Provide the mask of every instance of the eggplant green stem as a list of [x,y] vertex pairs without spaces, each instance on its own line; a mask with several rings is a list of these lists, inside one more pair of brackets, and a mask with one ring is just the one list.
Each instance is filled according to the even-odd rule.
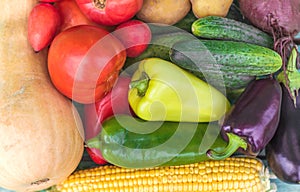
[[300,73],[297,68],[297,64],[298,52],[296,47],[294,47],[291,52],[286,68],[286,70],[283,70],[279,75],[278,73],[277,79],[278,81],[283,83],[288,90],[291,97],[293,101],[295,106],[296,106],[297,100],[296,102],[296,98],[299,88],[300,90]]
[[94,137],[85,141],[85,147],[91,148],[95,148],[100,149],[101,147],[101,141],[99,137],[97,136],[95,137]]
[[138,95],[141,97],[143,97],[145,94],[148,88],[149,83],[150,79],[146,73],[144,72],[143,72],[140,79],[133,81],[130,82],[130,88],[136,88],[138,92]]
[[221,151],[218,150],[218,151],[211,149],[210,148],[207,152],[207,156],[212,159],[215,160],[221,160],[226,158],[229,157],[240,148],[246,150],[248,145],[246,141],[237,135],[236,135],[232,133],[226,133],[228,138],[228,145]]

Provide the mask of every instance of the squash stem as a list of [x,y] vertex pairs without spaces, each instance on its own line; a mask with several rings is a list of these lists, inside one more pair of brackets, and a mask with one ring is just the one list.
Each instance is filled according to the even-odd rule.
[[226,158],[230,156],[240,148],[246,150],[248,145],[246,141],[237,135],[236,135],[232,133],[226,133],[228,138],[228,144],[223,150],[219,151],[213,150],[214,149],[209,149],[207,152],[207,156],[212,159],[215,160],[221,160]]
[[133,81],[130,82],[130,88],[133,89],[131,88],[136,88],[138,92],[138,95],[141,97],[143,97],[145,94],[148,88],[149,82],[150,80],[148,76],[145,72],[143,72],[140,79]]

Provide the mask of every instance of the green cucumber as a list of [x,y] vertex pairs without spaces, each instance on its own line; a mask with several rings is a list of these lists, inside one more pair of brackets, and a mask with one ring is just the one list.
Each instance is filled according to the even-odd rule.
[[268,34],[257,28],[253,26],[233,19],[216,16],[208,16],[206,17],[200,18],[193,22],[191,27],[192,33],[196,36],[201,38],[212,39],[229,40],[246,42],[270,48],[273,48],[274,43],[272,37]]
[[[218,69],[224,73],[232,73],[241,75],[258,76],[266,75],[271,74],[277,72],[281,68],[282,64],[282,59],[280,55],[275,51],[262,46],[260,46],[248,43],[240,42],[217,40],[203,40],[196,39],[190,40],[182,41],[175,43],[171,49],[170,54],[170,60],[181,65],[185,68],[198,71],[200,67],[205,72],[214,71]],[[215,63],[207,63],[207,58],[203,58],[203,53],[207,54],[211,54],[214,59],[215,59]]]
[[232,73],[220,74],[220,72],[216,71],[211,71],[208,73],[207,74],[203,74],[203,73],[198,71],[192,70],[182,67],[183,68],[188,71],[192,73],[199,78],[203,80],[208,82],[209,84],[218,89],[221,91],[225,88],[227,89],[225,90],[234,90],[244,88],[253,80],[255,79],[255,76],[245,75],[240,75]]
[[138,57],[130,58],[128,57],[123,68],[128,70],[126,71],[134,71],[135,69],[135,64],[142,60],[146,58],[155,57],[170,61],[169,54],[169,52],[174,43],[185,40],[197,39],[191,33],[185,32],[179,29],[175,32],[162,34],[153,34],[152,39],[146,50],[140,55]]
[[[200,78],[206,81],[217,88],[224,87],[230,89],[235,89],[244,87],[252,80],[256,77],[275,73],[282,67],[282,59],[278,53],[268,48],[248,43],[240,42],[217,40],[205,40],[195,39],[191,40],[181,41],[174,44],[170,51],[170,60],[175,64],[193,73]],[[211,56],[214,58],[214,62],[212,62]]]
[[229,10],[226,16],[226,18],[232,19],[245,23],[249,24],[250,23],[242,14],[240,10],[237,2],[233,2],[231,5]]

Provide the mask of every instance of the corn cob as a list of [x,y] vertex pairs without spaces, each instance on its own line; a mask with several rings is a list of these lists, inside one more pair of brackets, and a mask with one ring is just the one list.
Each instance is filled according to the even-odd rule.
[[112,165],[107,165],[89,169],[81,170],[75,172],[71,175],[63,182],[55,186],[51,191],[72,192],[87,191],[91,192],[95,191],[108,192],[122,192],[129,191],[136,192],[153,191],[161,192],[174,191],[187,192],[192,191],[215,192],[219,191],[226,192],[248,192],[252,191],[254,192],[271,191],[270,181],[266,174],[264,165],[258,158],[242,157],[231,157],[226,159],[217,161],[212,160],[198,163],[185,165],[164,167],[158,167],[142,169],[133,169],[123,168]]

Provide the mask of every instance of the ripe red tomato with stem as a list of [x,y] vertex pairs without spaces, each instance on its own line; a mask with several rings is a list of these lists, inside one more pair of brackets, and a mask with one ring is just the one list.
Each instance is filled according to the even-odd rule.
[[61,93],[74,101],[84,104],[93,103],[98,101],[101,99],[111,90],[117,79],[120,71],[124,64],[126,59],[126,51],[122,43],[115,37],[107,31],[99,27],[87,25],[78,25],[61,32],[54,38],[48,52],[48,69],[51,80],[53,84]]
[[39,0],[39,2],[52,3],[54,3],[59,1],[61,0]]
[[117,25],[130,19],[134,17],[138,11],[142,8],[143,2],[143,0],[121,0],[123,1],[117,0],[75,0],[82,11],[88,18],[97,23],[104,25],[112,26]]
[[62,23],[60,29],[60,31],[63,31],[71,27],[79,25],[92,25],[100,27],[107,30],[112,31],[113,29],[112,27],[104,26],[96,23],[87,18],[85,14],[82,13],[82,12],[75,1],[76,0],[61,0],[57,2],[54,5],[58,10],[61,17]]
[[151,40],[152,36],[152,34],[149,26],[145,23],[139,20],[129,20],[117,26],[116,28],[112,33],[122,42],[126,49],[127,55],[129,57],[136,57],[143,53],[147,48]]

